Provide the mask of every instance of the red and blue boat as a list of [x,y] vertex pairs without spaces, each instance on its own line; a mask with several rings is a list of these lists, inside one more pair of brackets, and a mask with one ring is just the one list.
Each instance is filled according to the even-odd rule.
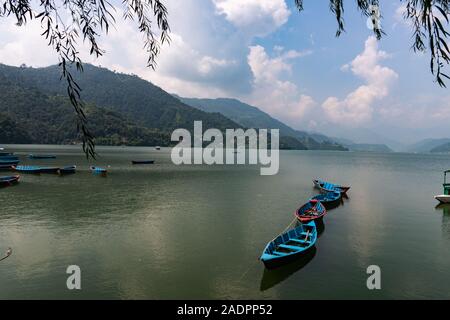
[[323,216],[325,216],[327,212],[325,207],[324,206],[319,200],[312,199],[296,210],[295,214],[298,220],[302,223],[306,223],[314,220],[323,218]]

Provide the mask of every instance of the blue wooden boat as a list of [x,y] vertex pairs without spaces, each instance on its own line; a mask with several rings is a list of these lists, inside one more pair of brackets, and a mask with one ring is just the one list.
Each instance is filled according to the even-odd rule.
[[0,157],[3,156],[12,156],[13,154],[14,153],[6,152],[0,152]]
[[16,171],[26,173],[39,174],[41,171],[41,167],[37,166],[13,166],[13,169]]
[[17,160],[1,160],[0,158],[0,165],[16,165],[21,161]]
[[29,154],[29,158],[32,159],[54,159],[57,157],[54,155],[39,155]]
[[297,210],[295,214],[297,218],[301,223],[305,223],[314,220],[322,218],[327,213],[326,209],[322,203],[320,201],[312,199],[303,205],[298,209]]
[[333,191],[331,192],[323,193],[315,196],[310,199],[313,200],[317,200],[321,202],[327,210],[328,209],[333,208],[338,206],[341,202],[341,193],[337,191]]
[[16,176],[1,176],[0,179],[0,187],[3,187],[10,186],[18,182],[20,177],[19,175],[14,175]]
[[103,168],[93,166],[92,165],[91,170],[93,174],[98,174],[105,175],[107,174],[107,170]]
[[12,155],[8,155],[6,156],[0,156],[0,160],[5,161],[9,161],[7,160],[12,161],[18,160],[20,159],[16,156]]
[[313,179],[314,186],[323,192],[330,192],[335,191],[340,192],[346,194],[347,192],[350,188],[349,186],[344,186],[328,182],[317,179],[315,179],[314,181]]
[[134,165],[145,164],[153,164],[154,162],[154,160],[132,160],[132,164]]
[[72,174],[76,173],[76,167],[74,164],[73,166],[69,166],[65,167],[59,169],[59,174],[62,175],[68,174]]
[[56,174],[59,173],[60,168],[58,167],[40,167],[40,173]]
[[309,249],[313,247],[317,239],[317,229],[314,221],[310,221],[286,232],[278,236],[267,244],[262,254],[260,259],[268,269],[274,268],[294,260],[307,253]]

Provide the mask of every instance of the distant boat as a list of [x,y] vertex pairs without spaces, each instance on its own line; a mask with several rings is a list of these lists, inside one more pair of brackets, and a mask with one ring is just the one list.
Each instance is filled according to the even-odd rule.
[[58,173],[61,175],[69,174],[73,174],[76,173],[76,167],[74,164],[73,166],[69,166],[61,168],[60,168]]
[[322,218],[327,212],[324,206],[320,201],[312,199],[302,206],[296,211],[296,216],[299,221],[303,223]]
[[341,193],[336,191],[332,191],[332,192],[323,193],[315,196],[310,199],[313,200],[317,200],[321,202],[327,210],[328,209],[333,208],[338,206],[341,202]]
[[132,164],[136,165],[143,164],[153,164],[154,162],[154,160],[132,160]]
[[40,173],[44,173],[55,174],[59,173],[60,168],[58,167],[40,167]]
[[162,148],[160,146],[156,146],[155,148],[156,150],[160,150]]
[[54,155],[39,155],[29,154],[29,158],[32,159],[54,159],[57,157]]
[[348,186],[344,186],[316,179],[314,181],[313,179],[314,186],[319,189],[323,192],[330,192],[335,191],[345,193],[351,188]]
[[107,169],[102,168],[93,166],[92,165],[91,170],[93,174],[97,174],[106,175],[107,173]]
[[10,186],[13,184],[18,182],[20,177],[19,175],[14,175],[16,176],[4,176],[0,177],[0,187],[3,187]]
[[0,165],[16,165],[21,161],[17,160],[1,160],[0,158]]
[[450,203],[450,183],[447,183],[446,178],[447,178],[447,174],[450,173],[450,170],[446,170],[445,172],[444,170],[444,182],[443,184],[444,194],[440,195],[435,195],[437,196],[433,197],[441,203]]
[[292,261],[307,253],[314,245],[317,239],[317,230],[314,221],[310,221],[310,222],[303,224],[280,235],[268,243],[265,248],[260,259],[268,269],[274,268]]
[[3,151],[5,149],[2,147],[0,147],[0,151]]
[[13,169],[16,171],[26,173],[39,174],[41,171],[41,167],[37,166],[13,166]]

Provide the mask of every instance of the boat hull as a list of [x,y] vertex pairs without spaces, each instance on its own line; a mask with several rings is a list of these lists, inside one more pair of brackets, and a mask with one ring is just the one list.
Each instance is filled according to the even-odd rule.
[[68,167],[60,168],[58,172],[60,175],[73,174],[77,173],[76,172],[76,166],[72,166]]
[[154,164],[154,160],[140,161],[134,161],[133,159],[132,164],[135,165],[151,164]]
[[335,208],[339,206],[342,202],[342,194],[337,192],[329,192],[331,193],[326,193],[320,194],[311,198],[311,200],[317,200],[321,202],[327,210]]
[[262,260],[262,261],[264,265],[267,269],[275,269],[281,267],[285,265],[293,262],[308,254],[313,250],[314,246],[311,246],[303,251],[290,255],[276,259],[270,260]]
[[16,165],[21,161],[17,160],[1,160],[0,158],[0,165]]
[[55,159],[56,157],[57,156],[51,155],[36,155],[30,154],[29,157],[31,159]]
[[41,168],[40,167],[32,166],[12,166],[13,170],[24,173],[35,174],[40,174],[41,170]]
[[435,199],[439,201],[441,203],[450,203],[450,195],[438,195],[434,197],[436,198]]
[[60,173],[59,172],[60,168],[56,167],[41,167],[40,170],[41,173],[54,174]]
[[20,176],[18,175],[14,176],[10,176],[0,177],[0,187],[5,187],[10,186],[19,182]]

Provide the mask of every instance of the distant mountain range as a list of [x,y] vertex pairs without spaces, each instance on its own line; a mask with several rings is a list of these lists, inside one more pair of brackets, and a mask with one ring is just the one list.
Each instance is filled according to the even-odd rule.
[[345,151],[347,149],[326,136],[318,134],[311,134],[306,132],[293,129],[280,121],[272,117],[258,108],[247,104],[235,99],[224,98],[210,99],[186,98],[174,95],[186,104],[203,111],[210,113],[219,113],[241,125],[246,128],[255,128],[280,129],[280,136],[284,137],[283,142],[287,142],[291,145],[297,145],[298,149],[302,144],[306,149],[319,150],[338,150]]
[[427,139],[423,140],[411,145],[404,149],[405,152],[421,153],[436,152],[447,152],[445,151],[438,151],[441,150],[445,150],[445,146],[449,144],[450,143],[450,139],[448,138],[443,138],[439,139]]

